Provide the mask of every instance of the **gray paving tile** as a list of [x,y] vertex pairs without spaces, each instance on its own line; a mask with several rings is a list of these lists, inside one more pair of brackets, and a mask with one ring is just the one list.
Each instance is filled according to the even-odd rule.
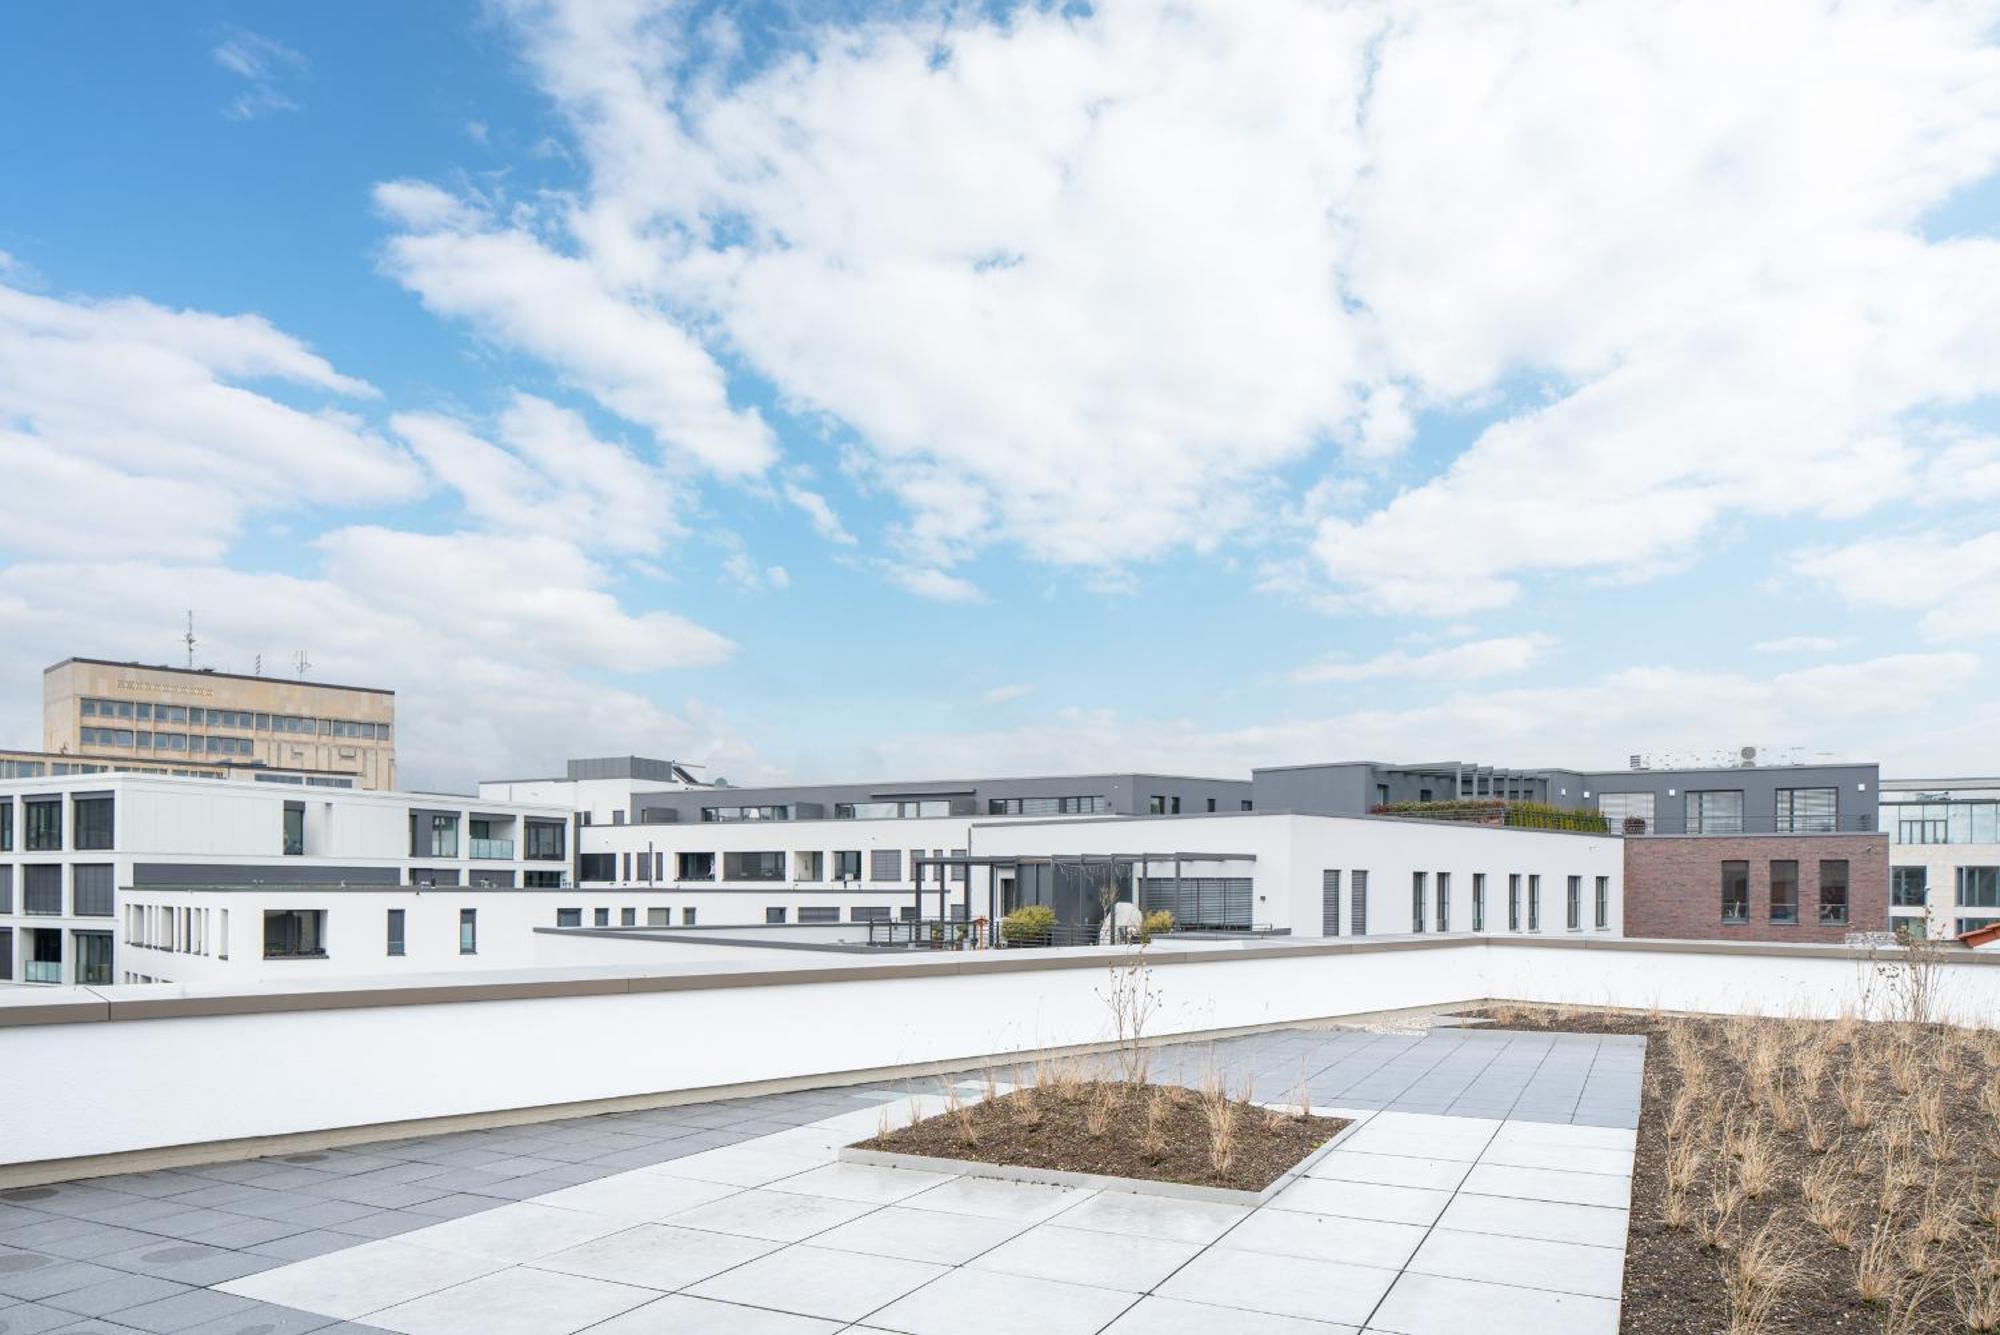
[[121,1271],[90,1262],[67,1260],[37,1253],[11,1251],[0,1252],[0,1293],[24,1301],[37,1301],[121,1278]]
[[147,1275],[123,1274],[104,1281],[42,1299],[44,1305],[68,1311],[83,1317],[101,1317],[146,1303],[193,1291],[189,1286]]
[[208,1289],[192,1289],[160,1300],[113,1313],[115,1319],[136,1329],[163,1335],[237,1314],[254,1305],[251,1300]]
[[78,1318],[75,1313],[35,1303],[16,1303],[9,1300],[9,1305],[0,1309],[0,1330],[7,1335],[38,1335],[77,1323]]

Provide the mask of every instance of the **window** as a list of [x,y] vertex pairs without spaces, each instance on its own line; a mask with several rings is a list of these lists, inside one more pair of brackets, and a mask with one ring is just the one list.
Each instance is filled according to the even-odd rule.
[[647,912],[647,926],[652,927],[670,927],[672,923],[672,910],[668,907],[650,907]]
[[0,981],[11,981],[14,977],[14,930],[10,927],[0,927]]
[[114,898],[114,870],[112,864],[77,864],[72,867],[72,911],[75,916],[113,917],[115,913]]
[[715,854],[711,852],[684,852],[676,855],[676,879],[682,881],[711,881],[715,879]]
[[901,880],[901,851],[896,849],[875,849],[870,851],[870,880],[874,882],[897,881]]
[[2000,908],[2000,867],[1988,866],[1961,866],[1956,869],[1956,904],[1960,907],[1977,907]]
[[1436,877],[1436,931],[1445,932],[1450,930],[1449,914],[1451,874],[1447,872],[1437,872]]
[[26,928],[25,948],[23,952],[24,980],[29,983],[61,983],[63,979],[63,933],[56,929]]
[[405,930],[406,926],[406,911],[401,909],[391,909],[386,911],[386,955],[393,957],[400,957],[406,954]]
[[1340,935],[1340,917],[1341,873],[1337,870],[1322,870],[1322,936],[1335,937]]
[[1725,924],[1748,923],[1749,916],[1748,861],[1726,860],[1721,863],[1721,921]]
[[791,806],[780,804],[776,805],[742,805],[701,808],[701,820],[705,822],[730,822],[788,820],[792,818]]
[[113,983],[113,940],[111,932],[79,931],[74,933],[77,961],[75,982],[80,985],[107,985]]
[[0,799],[0,851],[12,851],[14,847],[14,805],[12,799]]
[[62,822],[62,803],[60,798],[24,798],[24,848],[28,851],[60,851],[63,845]]
[[79,796],[73,798],[74,846],[77,850],[107,851],[112,849],[114,841],[114,799],[109,795]]
[[628,907],[620,907],[620,926],[625,927],[637,926],[637,910],[635,905]]
[[1521,928],[1521,874],[1510,874],[1508,892],[1508,931],[1519,932]]
[[13,866],[0,864],[0,916],[10,915],[14,912],[13,897]]
[[527,820],[524,824],[523,858],[529,860],[562,860],[565,856],[565,827],[560,822]]
[[724,879],[730,881],[780,881],[784,879],[786,859],[784,852],[750,851],[734,851],[724,853]]
[[1822,926],[1842,926],[1848,922],[1849,863],[1845,860],[1829,860],[1819,863],[1819,921]]
[[1206,808],[1207,812],[1213,813],[1217,811],[1217,799],[1213,797],[1206,798]]
[[1471,919],[1471,929],[1475,932],[1483,932],[1485,928],[1485,895],[1486,875],[1482,873],[1474,873],[1472,881]]
[[1923,866],[1896,866],[1891,869],[1892,906],[1919,907],[1927,905],[1927,868]]
[[795,880],[816,882],[824,879],[824,854],[818,850],[795,851],[792,855],[792,862]]
[[1148,814],[1159,815],[1166,813],[1166,798],[1161,795],[1154,795],[1149,798],[1149,809]]
[[801,906],[798,915],[799,924],[816,924],[835,923],[839,921],[839,907],[809,906]]
[[1180,814],[1182,798],[1178,795],[1173,795],[1170,800],[1170,810],[1172,814]]
[[[1973,918],[1959,917],[1954,922],[1954,935],[1961,936],[1973,931],[2000,923],[2000,918],[1988,917],[1977,917]],[[1922,919],[1913,919],[1914,923],[1921,924]]]
[[775,925],[787,923],[787,908],[780,906],[766,906],[764,913],[764,920],[767,925]]
[[1566,878],[1565,908],[1565,921],[1566,929],[1572,931],[1582,930],[1581,910],[1582,876],[1571,875]]
[[264,958],[325,958],[324,934],[325,912],[321,910],[265,910],[264,915]]
[[1537,874],[1530,874],[1528,878],[1528,931],[1540,932],[1540,885],[1541,877]]
[[1109,810],[1108,804],[1101,796],[1070,796],[1066,797],[1022,797],[989,799],[988,812],[992,815],[1022,815],[1037,816],[1083,814],[1106,814]]
[[556,914],[556,925],[560,928],[579,928],[582,924],[582,911],[580,907],[574,908],[558,908]]
[[1412,872],[1411,929],[1413,933],[1425,932],[1426,901],[1428,886],[1428,874],[1422,871]]
[[885,906],[852,906],[850,910],[850,922],[869,922],[888,921],[890,917],[890,909]]
[[1595,879],[1594,926],[1598,929],[1607,929],[1609,925],[1609,889],[1610,877],[1598,875]]
[[23,913],[30,915],[61,916],[63,908],[62,867],[57,864],[26,865],[22,869]]
[[950,816],[952,803],[949,799],[907,800],[886,800],[852,803],[835,803],[833,815],[837,819],[887,819]]
[[1831,832],[1837,829],[1837,789],[1830,787],[1817,788],[1777,789],[1775,796],[1775,819],[1774,828],[1777,832],[1800,833],[1816,833]]
[[608,927],[610,923],[610,911],[608,907],[598,907],[593,910],[593,926],[598,927]]
[[1350,920],[1352,935],[1365,936],[1367,932],[1368,874],[1367,870],[1354,870],[1350,877]]
[[686,926],[695,926],[697,919],[697,910],[692,907],[684,907],[681,912],[681,925]]
[[283,854],[289,856],[300,856],[304,854],[305,807],[303,802],[286,801],[283,810]]
[[1734,834],[1743,832],[1743,794],[1741,790],[1712,790],[1708,791],[1690,791],[1685,794],[1685,831],[1692,834]]
[[412,841],[411,855],[417,857],[439,857],[454,858],[458,856],[458,818],[456,814],[417,811],[410,814]]
[[459,911],[459,954],[464,955],[477,954],[477,909],[466,908]]
[[538,888],[553,889],[562,887],[562,873],[558,871],[529,869],[522,872],[522,883],[525,888]]
[[832,879],[836,881],[858,881],[861,877],[862,856],[860,850],[841,850],[833,853],[833,870]]
[[1769,920],[1775,924],[1794,924],[1798,922],[1798,896],[1799,866],[1796,860],[1773,860],[1769,865],[1770,883],[1770,899]]
[[616,880],[616,855],[608,853],[585,853],[578,857],[578,880],[585,882],[610,882]]

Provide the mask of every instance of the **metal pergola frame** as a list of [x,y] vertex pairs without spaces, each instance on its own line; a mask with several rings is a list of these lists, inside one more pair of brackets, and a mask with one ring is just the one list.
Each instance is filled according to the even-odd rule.
[[988,924],[998,923],[997,872],[1003,869],[1016,870],[1022,865],[1085,866],[1100,864],[1129,864],[1139,872],[1134,879],[1135,905],[1144,913],[1144,905],[1136,903],[1147,869],[1156,864],[1173,863],[1173,879],[1177,885],[1183,880],[1183,865],[1189,862],[1208,863],[1256,863],[1255,853],[1172,852],[977,855],[969,854],[913,855],[911,860],[916,919],[923,922],[924,869],[936,868],[936,888],[939,899],[938,921],[949,920],[950,867],[966,868],[965,888],[969,919],[972,889],[970,870],[975,866],[987,868]]

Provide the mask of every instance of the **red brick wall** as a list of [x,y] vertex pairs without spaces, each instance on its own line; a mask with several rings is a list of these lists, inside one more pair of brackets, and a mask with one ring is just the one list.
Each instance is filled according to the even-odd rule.
[[[1624,841],[1624,930],[1627,937],[1839,943],[1852,931],[1887,931],[1890,863],[1884,834],[1859,834],[1626,837]],[[1819,926],[1819,862],[1845,859],[1849,865],[1848,923],[1840,926]],[[1770,922],[1770,862],[1789,859],[1798,862],[1798,924]],[[1722,862],[1737,859],[1749,863],[1749,922],[1737,924],[1722,923]]]

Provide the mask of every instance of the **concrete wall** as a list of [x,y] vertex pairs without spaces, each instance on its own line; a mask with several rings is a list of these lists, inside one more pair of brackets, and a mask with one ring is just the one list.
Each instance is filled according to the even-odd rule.
[[[1836,834],[1830,835],[1654,836],[1625,839],[1625,908],[1628,933],[1636,937],[1838,943],[1852,931],[1883,932],[1889,929],[1887,840],[1882,834]],[[1849,872],[1849,912],[1846,924],[1821,926],[1818,919],[1821,860],[1846,860]],[[1798,923],[1771,921],[1771,864],[1775,859],[1798,862]],[[1722,922],[1722,863],[1744,860],[1749,872],[1749,922],[1736,924]]]
[[[79,1170],[58,1161],[184,1146],[214,1158],[233,1152],[218,1143],[457,1117],[516,1119],[556,1115],[606,1100],[655,1099],[763,1081],[825,1081],[886,1068],[965,1062],[1106,1040],[1112,1031],[1101,993],[1117,952],[1059,951],[948,958],[911,956],[786,970],[699,962],[677,970],[545,970],[487,981],[416,980],[365,987],[240,990],[161,999],[157,989],[108,989],[88,994],[0,993],[0,1069],[34,1075],[0,1082],[0,1162],[44,1166],[0,1179],[62,1178]],[[1165,1037],[1499,996],[1583,1004],[1827,1015],[1883,1003],[1877,960],[1848,949],[1456,937],[1401,941],[1299,943],[1154,951],[1153,980],[1162,1000],[1150,1032]],[[1941,996],[1957,1013],[1991,1022],[2000,1012],[2000,958],[1964,952],[1939,973]]]

